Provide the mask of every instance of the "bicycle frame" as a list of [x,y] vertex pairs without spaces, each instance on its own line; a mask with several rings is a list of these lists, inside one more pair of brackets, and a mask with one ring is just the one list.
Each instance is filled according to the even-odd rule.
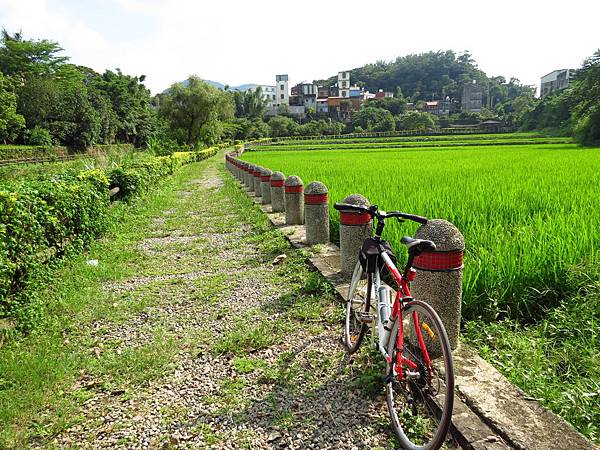
[[[398,287],[391,309],[391,314],[386,324],[382,323],[381,318],[381,280],[379,272],[379,267],[376,267],[374,284],[374,288],[377,308],[377,326],[379,333],[379,341],[378,348],[388,363],[392,363],[392,356],[387,353],[386,349],[389,343],[394,321],[398,322],[397,348],[402,349],[404,342],[404,326],[401,313],[404,303],[413,299],[410,292],[409,285],[409,273],[401,275],[399,271],[393,262],[387,254],[383,253],[381,255],[383,262],[393,277]],[[431,361],[422,334],[417,311],[412,313],[416,336],[425,361],[426,367],[431,379],[432,372]],[[400,381],[404,378],[403,364],[413,370],[418,368],[417,364],[402,355],[402,351],[400,350],[397,356],[396,362],[393,366],[393,375],[397,376]],[[410,271],[409,265],[405,271]],[[392,324],[391,328],[388,324]]]

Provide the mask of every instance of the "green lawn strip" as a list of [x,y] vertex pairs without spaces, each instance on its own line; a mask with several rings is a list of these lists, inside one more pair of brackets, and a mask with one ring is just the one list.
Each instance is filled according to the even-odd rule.
[[261,146],[250,149],[253,151],[274,151],[327,150],[356,150],[379,149],[394,149],[411,148],[415,149],[465,147],[495,147],[525,145],[573,144],[572,138],[528,138],[530,139],[494,140],[467,140],[463,141],[457,140],[444,140],[413,142],[389,142],[385,141],[377,142],[361,142],[351,143],[323,142],[319,141],[309,144],[302,144],[271,146]]
[[[169,366],[182,346],[189,346],[189,342],[174,342],[169,332],[157,328],[153,334],[153,339],[142,347],[127,349],[119,354],[112,348],[96,351],[88,330],[92,322],[99,320],[118,323],[127,319],[129,313],[145,307],[144,303],[136,305],[118,300],[102,287],[108,283],[137,276],[141,268],[147,267],[149,258],[137,249],[138,242],[149,235],[153,217],[160,216],[163,211],[176,206],[176,193],[190,178],[199,176],[211,160],[184,166],[156,190],[130,204],[121,204],[111,210],[111,228],[104,238],[93,243],[87,253],[68,259],[48,277],[46,286],[41,288],[38,296],[44,300],[45,323],[28,336],[8,342],[0,350],[0,447],[24,447],[33,440],[50,436],[77,420],[77,409],[88,395],[84,390],[73,390],[76,381],[84,377],[99,378],[100,385],[107,387],[136,385],[146,379],[160,376]],[[86,264],[88,259],[97,259],[100,264],[96,267]],[[174,272],[172,264],[163,266],[165,272]]]
[[317,137],[305,140],[301,139],[276,141],[269,145],[283,147],[288,145],[293,146],[311,145],[312,143],[333,144],[339,144],[366,143],[373,142],[377,143],[428,142],[446,141],[455,142],[465,142],[476,141],[480,142],[491,141],[505,141],[529,139],[545,139],[557,137],[561,139],[571,139],[567,137],[549,136],[538,133],[502,133],[500,134],[463,134],[453,135],[449,134],[425,136],[407,136],[355,137],[343,137],[335,139],[325,136]]

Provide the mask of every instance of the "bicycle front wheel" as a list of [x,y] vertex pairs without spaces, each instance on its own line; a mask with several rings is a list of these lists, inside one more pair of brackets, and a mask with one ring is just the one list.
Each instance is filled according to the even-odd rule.
[[369,315],[372,290],[372,274],[364,272],[360,263],[361,262],[357,262],[350,285],[346,307],[344,341],[347,351],[351,354],[357,351],[362,341],[368,326],[366,322],[370,320]]
[[[445,329],[439,317],[430,305],[422,301],[414,300],[407,303],[402,309],[403,337],[403,347],[398,349],[398,319],[394,325],[388,345],[388,353],[392,358],[392,362],[387,365],[386,395],[388,408],[393,428],[403,447],[410,450],[437,450],[443,445],[451,422],[454,394],[454,379],[451,349]],[[426,359],[430,357],[432,370],[428,370]],[[403,362],[400,368],[397,364],[399,352]]]

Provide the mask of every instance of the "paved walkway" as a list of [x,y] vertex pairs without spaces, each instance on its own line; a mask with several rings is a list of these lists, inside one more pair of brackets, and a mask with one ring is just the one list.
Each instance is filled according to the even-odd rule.
[[[364,347],[354,359],[348,359],[340,343],[342,310],[333,293],[319,275],[309,272],[305,263],[306,251],[294,250],[222,168],[221,158],[215,158],[173,192],[171,206],[149,222],[137,247],[151,261],[156,261],[156,270],[104,286],[106,297],[98,301],[140,301],[140,308],[124,323],[116,325],[108,321],[95,322],[89,331],[100,349],[106,346],[117,347],[117,353],[156,340],[181,347],[176,360],[166,374],[141,385],[126,384],[98,390],[80,409],[81,421],[52,440],[51,446],[101,448],[213,448],[368,449],[398,447],[390,430],[381,378],[380,356]],[[102,381],[82,378],[74,388],[93,387]],[[288,257],[274,266],[274,258],[283,253]]]

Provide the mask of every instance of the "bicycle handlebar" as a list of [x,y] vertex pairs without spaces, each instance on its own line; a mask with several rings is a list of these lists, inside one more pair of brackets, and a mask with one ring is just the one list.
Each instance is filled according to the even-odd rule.
[[396,217],[416,222],[422,224],[427,224],[428,219],[424,217],[416,215],[404,213],[399,211],[393,211],[385,213],[380,213],[377,211],[378,207],[377,205],[373,205],[368,208],[364,206],[341,203],[335,203],[333,208],[339,211],[349,211],[367,213],[372,217],[376,217],[379,219],[384,219],[392,217]]

